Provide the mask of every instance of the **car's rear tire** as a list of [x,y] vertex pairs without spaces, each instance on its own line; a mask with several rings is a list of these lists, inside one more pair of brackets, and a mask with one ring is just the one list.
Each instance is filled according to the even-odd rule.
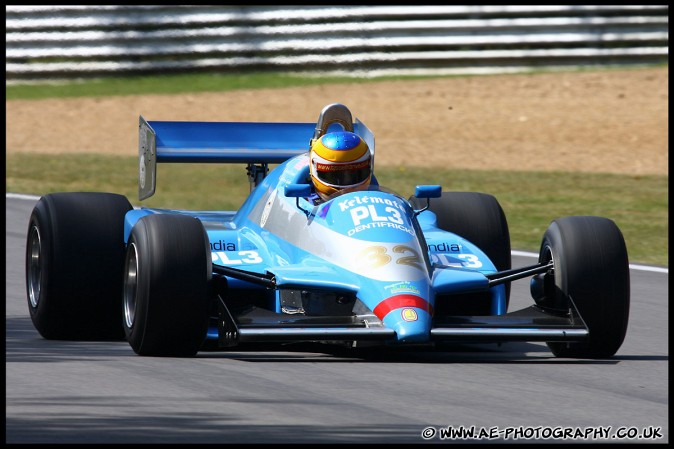
[[[436,214],[438,228],[456,234],[474,244],[483,251],[499,271],[511,269],[511,248],[508,224],[503,210],[495,196],[477,192],[443,192],[440,198],[431,198],[429,210]],[[409,201],[416,210],[426,206],[426,200],[413,197]],[[506,282],[506,306],[509,302],[510,284]]]
[[185,215],[172,215],[158,214],[142,217],[133,228],[128,242],[124,278],[124,312],[123,325],[128,342],[137,354],[147,356],[191,357],[196,354],[206,338],[211,296],[209,283],[212,275],[212,265],[208,235],[199,219]]
[[544,295],[554,297],[552,302],[559,305],[568,304],[571,299],[589,330],[589,340],[571,343],[547,342],[554,356],[580,358],[607,358],[613,356],[623,343],[627,331],[630,302],[630,285],[628,255],[623,235],[615,223],[608,218],[589,216],[563,217],[552,222],[544,234],[538,260],[544,264],[552,260],[554,264],[554,282],[547,282],[548,290]]
[[35,206],[29,220],[27,235],[25,268],[28,305],[31,319],[38,332],[46,339],[71,340],[120,340],[124,338],[124,332],[120,322],[120,314],[122,303],[122,277],[125,251],[123,236],[125,214],[133,208],[125,196],[109,193],[85,192],[48,194],[42,197]]

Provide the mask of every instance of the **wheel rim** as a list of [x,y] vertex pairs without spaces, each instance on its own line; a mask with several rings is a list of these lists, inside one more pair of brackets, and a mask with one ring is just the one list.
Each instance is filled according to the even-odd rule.
[[[556,273],[554,259],[551,246],[546,245],[544,249],[541,254],[540,261],[541,263],[546,264],[553,262],[552,270],[547,271],[553,273],[553,277]],[[545,296],[552,298],[555,296],[555,290],[553,287],[551,292],[549,290],[545,292]],[[549,284],[554,287],[554,281]]]
[[30,303],[33,308],[37,308],[40,299],[41,283],[41,240],[39,231],[37,226],[31,226],[29,241],[30,257],[28,268],[28,274],[29,296]]
[[125,271],[124,294],[123,302],[124,304],[124,317],[127,328],[132,328],[134,323],[135,317],[137,285],[138,262],[136,244],[131,243],[127,252],[127,255]]
[[542,263],[546,264],[552,261],[554,262],[552,251],[551,247],[547,244],[541,254],[539,262]]

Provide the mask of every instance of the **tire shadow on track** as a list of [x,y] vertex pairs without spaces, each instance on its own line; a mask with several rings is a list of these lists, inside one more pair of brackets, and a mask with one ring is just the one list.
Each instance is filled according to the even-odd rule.
[[422,363],[426,364],[441,363],[507,363],[518,364],[541,363],[585,364],[618,364],[619,358],[599,360],[564,359],[554,357],[545,345],[522,342],[512,342],[500,344],[467,344],[443,345],[439,347],[412,346],[406,347],[384,347],[380,346],[353,348],[333,344],[311,343],[272,344],[256,345],[251,344],[238,346],[225,351],[201,351],[196,357],[233,359],[241,361],[258,362],[333,362],[398,363]]

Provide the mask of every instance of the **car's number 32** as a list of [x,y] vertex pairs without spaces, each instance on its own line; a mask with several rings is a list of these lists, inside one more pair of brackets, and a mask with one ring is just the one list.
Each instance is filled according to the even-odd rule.
[[418,269],[422,269],[422,264],[420,256],[413,248],[403,245],[397,245],[392,248],[393,256],[389,253],[387,248],[383,246],[370,246],[362,250],[358,255],[357,259],[360,266],[368,266],[372,268],[378,268],[392,262],[395,257],[395,263],[412,266]]

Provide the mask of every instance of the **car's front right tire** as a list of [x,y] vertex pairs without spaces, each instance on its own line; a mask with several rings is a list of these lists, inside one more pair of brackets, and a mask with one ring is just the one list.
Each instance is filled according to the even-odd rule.
[[591,216],[574,216],[560,218],[552,222],[544,234],[539,255],[539,263],[553,262],[552,279],[547,284],[546,296],[554,304],[568,307],[574,305],[589,330],[589,337],[587,341],[573,343],[549,342],[548,346],[556,357],[591,358],[607,358],[613,356],[623,343],[627,331],[630,303],[630,279],[627,249],[622,233],[614,222],[607,218]]
[[124,219],[127,212],[133,209],[126,197],[117,194],[97,192],[62,192],[45,195],[37,202],[30,216],[27,233],[25,266],[27,299],[30,316],[34,326],[43,338],[61,340],[122,340],[125,336],[119,320],[122,299],[122,269],[124,261]]

